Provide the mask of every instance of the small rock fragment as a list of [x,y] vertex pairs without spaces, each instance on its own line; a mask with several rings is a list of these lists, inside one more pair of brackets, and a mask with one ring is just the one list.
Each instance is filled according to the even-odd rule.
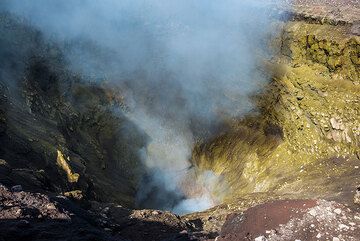
[[266,237],[264,236],[260,236],[256,238],[255,237],[255,241],[267,241]]
[[340,224],[339,227],[341,229],[349,229],[349,227],[348,226],[344,224]]
[[50,203],[49,202],[46,206],[46,209],[49,210],[56,210],[56,208],[54,204]]
[[5,160],[1,159],[0,160],[0,165],[7,165],[7,162]]
[[16,215],[20,215],[22,212],[22,210],[20,208],[16,210],[15,213]]
[[313,209],[308,212],[311,216],[316,216],[316,211]]
[[342,209],[336,208],[334,211],[334,213],[338,214],[339,215],[340,215],[342,211],[340,210]]
[[159,215],[160,214],[158,210],[157,212],[156,210],[151,213],[154,215]]
[[331,118],[330,121],[331,125],[333,129],[338,130],[340,129],[340,125],[335,118]]
[[360,205],[360,187],[358,187],[354,196],[354,203]]
[[13,192],[21,192],[22,190],[22,186],[20,185],[16,185],[12,187],[11,190]]
[[360,36],[360,21],[357,21],[354,23],[353,24],[350,31],[351,31],[351,33],[355,35]]

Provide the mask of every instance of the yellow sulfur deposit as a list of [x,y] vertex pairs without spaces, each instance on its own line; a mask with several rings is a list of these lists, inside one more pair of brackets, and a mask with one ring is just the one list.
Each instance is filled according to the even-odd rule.
[[280,42],[281,54],[278,60],[266,68],[274,68],[274,77],[262,93],[254,98],[260,110],[260,114],[247,117],[240,121],[232,123],[231,130],[214,139],[195,147],[193,157],[194,163],[202,169],[210,169],[225,178],[229,185],[226,200],[232,200],[253,193],[263,193],[290,194],[301,197],[322,197],[341,190],[354,188],[360,180],[355,167],[359,164],[360,142],[360,67],[359,63],[360,49],[359,37],[346,34],[346,26],[337,26],[310,24],[302,22],[290,22],[285,28]]
[[59,150],[57,150],[57,159],[56,161],[58,166],[63,169],[66,173],[67,174],[68,182],[72,183],[77,182],[79,178],[79,174],[77,173],[73,173],[69,165],[65,159],[61,151]]

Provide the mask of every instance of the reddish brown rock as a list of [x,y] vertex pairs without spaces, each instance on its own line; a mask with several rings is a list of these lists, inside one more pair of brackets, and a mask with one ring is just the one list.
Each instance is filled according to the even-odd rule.
[[312,200],[284,200],[280,201],[276,201],[256,206],[240,214],[230,214],[227,218],[227,220],[222,228],[220,236],[215,240],[222,241],[255,240],[280,240],[284,241],[289,240],[316,240],[320,239],[327,240],[332,240],[337,238],[341,240],[359,240],[358,235],[360,232],[360,213],[351,210],[342,204],[321,200],[316,201]]
[[244,214],[230,214],[227,218],[227,220],[221,230],[221,237],[217,240],[245,240],[247,239],[252,240],[257,237],[262,235],[267,230],[271,230],[277,228],[281,224],[286,224],[291,219],[295,217],[299,217],[308,211],[308,209],[316,205],[316,201],[312,200],[282,200],[256,206],[245,211]]

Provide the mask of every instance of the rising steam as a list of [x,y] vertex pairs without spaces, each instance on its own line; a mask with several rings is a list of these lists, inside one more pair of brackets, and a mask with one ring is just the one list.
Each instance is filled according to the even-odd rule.
[[130,110],[128,115],[150,138],[147,148],[140,151],[148,170],[139,186],[137,201],[140,206],[169,209],[179,213],[184,213],[205,209],[215,204],[216,200],[212,194],[212,189],[223,182],[214,173],[194,171],[190,162],[192,149],[196,139],[208,136],[225,119],[238,117],[254,109],[248,96],[260,90],[262,85],[268,80],[257,69],[260,60],[271,56],[266,48],[270,25],[271,5],[267,1],[237,0],[113,0],[52,1],[48,0],[8,0],[1,3],[1,8],[28,20],[30,24],[41,30],[47,38],[54,40],[60,44],[73,70],[95,79],[104,79],[122,88],[125,99]]

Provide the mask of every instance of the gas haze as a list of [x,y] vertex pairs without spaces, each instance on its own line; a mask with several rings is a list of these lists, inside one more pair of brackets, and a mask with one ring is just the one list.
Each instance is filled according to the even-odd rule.
[[[5,0],[0,5],[2,9],[26,19],[48,37],[63,46],[63,51],[73,70],[91,78],[104,79],[123,89],[125,99],[130,110],[128,115],[150,138],[147,149],[141,151],[144,162],[149,169],[139,186],[138,205],[171,210],[181,213],[203,210],[215,204],[211,189],[221,183],[214,173],[193,174],[190,162],[194,140],[212,133],[214,128],[224,119],[239,117],[255,108],[248,97],[261,89],[268,79],[258,69],[259,60],[272,57],[266,47],[267,41],[272,32],[270,16],[273,4],[280,4],[282,1],[273,1],[235,0],[218,1],[214,0],[103,0],[61,1],[39,0]],[[204,182],[197,183],[201,190],[194,194],[187,194],[184,179],[196,177]]]

